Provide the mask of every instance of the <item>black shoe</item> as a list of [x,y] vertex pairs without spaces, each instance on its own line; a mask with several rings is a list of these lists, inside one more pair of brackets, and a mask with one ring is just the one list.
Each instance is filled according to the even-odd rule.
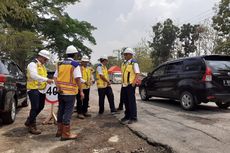
[[87,113],[82,114],[86,117],[91,117],[92,115],[88,113]]
[[137,122],[137,119],[130,119],[128,122],[128,124],[132,124]]
[[29,120],[25,120],[27,121],[23,124],[27,127],[31,126],[30,125]]
[[122,122],[130,120],[128,118],[124,117],[120,120]]
[[122,109],[124,108],[118,108],[115,110],[120,111],[124,110]]

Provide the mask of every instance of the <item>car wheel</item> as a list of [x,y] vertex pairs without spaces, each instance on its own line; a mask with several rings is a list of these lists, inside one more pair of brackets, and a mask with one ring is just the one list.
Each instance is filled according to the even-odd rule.
[[16,102],[14,98],[13,97],[11,101],[10,110],[9,111],[2,114],[2,119],[3,123],[8,124],[13,123],[15,121],[16,115]]
[[230,105],[229,101],[228,103],[216,102],[216,104],[219,108],[223,109],[227,109]]
[[145,101],[149,100],[149,95],[148,97],[146,89],[142,87],[142,88],[139,89],[139,93],[142,100]]
[[193,95],[189,92],[185,91],[186,92],[182,92],[180,98],[180,103],[183,109],[188,110],[194,110],[196,106],[195,99]]

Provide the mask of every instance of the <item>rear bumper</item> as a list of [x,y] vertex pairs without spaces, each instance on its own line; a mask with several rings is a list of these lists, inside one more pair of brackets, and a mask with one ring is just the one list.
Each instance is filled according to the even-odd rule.
[[225,103],[230,103],[230,92],[228,95],[227,93],[225,94],[220,93],[222,94],[214,94],[213,96],[215,97],[215,101],[217,101]]

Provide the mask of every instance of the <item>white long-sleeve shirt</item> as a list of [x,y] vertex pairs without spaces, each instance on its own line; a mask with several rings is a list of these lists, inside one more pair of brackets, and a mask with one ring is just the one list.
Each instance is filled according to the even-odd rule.
[[[28,64],[27,69],[28,73],[29,71],[30,77],[34,80],[35,80],[39,82],[45,82],[49,79],[38,74],[37,68],[37,64],[36,63],[32,61],[32,62]],[[39,60],[35,59],[39,64],[41,64]],[[44,93],[44,90],[38,90],[42,93]]]

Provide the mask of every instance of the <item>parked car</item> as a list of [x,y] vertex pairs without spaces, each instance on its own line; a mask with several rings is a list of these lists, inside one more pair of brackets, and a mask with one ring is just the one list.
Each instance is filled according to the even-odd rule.
[[113,72],[115,73],[110,73],[109,76],[111,83],[118,84],[122,82],[122,76],[121,72]]
[[9,124],[14,122],[16,117],[16,107],[19,106],[27,106],[26,84],[26,77],[17,64],[12,61],[12,60],[0,58],[0,117],[5,124]]
[[207,56],[191,57],[189,58],[179,59],[172,61],[166,62],[159,66],[151,73],[149,73],[147,77],[143,79],[141,84],[139,88],[139,92],[142,100],[147,100],[151,97],[159,97],[168,98],[174,100],[179,100],[181,105],[183,109],[188,110],[193,110],[198,105],[202,103],[206,103],[211,101],[216,103],[218,107],[226,109],[230,106],[230,56],[214,55],[209,55]]

